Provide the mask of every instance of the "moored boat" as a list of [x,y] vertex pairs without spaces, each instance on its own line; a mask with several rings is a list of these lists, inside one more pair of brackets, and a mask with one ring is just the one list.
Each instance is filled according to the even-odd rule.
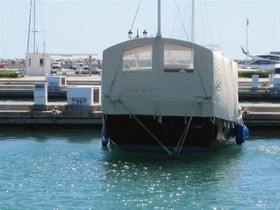
[[248,61],[248,62],[244,64],[240,64],[239,67],[240,70],[274,70],[278,65],[279,67],[280,60],[280,56],[279,52],[270,52],[269,54],[257,55],[251,55],[249,54],[242,48],[243,53],[248,57],[252,59]]
[[172,156],[176,156],[183,152],[211,151],[227,147],[234,144],[242,144],[248,135],[246,126],[242,123],[242,115],[238,107],[238,72],[236,63],[228,59],[221,54],[210,50],[194,43],[175,39],[163,38],[159,32],[155,38],[144,38],[129,40],[110,47],[103,52],[102,93],[103,133],[103,139],[110,139],[110,142],[122,148],[135,151],[166,152]]

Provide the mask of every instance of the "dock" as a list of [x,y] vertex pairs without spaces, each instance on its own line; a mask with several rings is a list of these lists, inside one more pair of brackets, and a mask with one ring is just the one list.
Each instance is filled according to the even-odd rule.
[[239,100],[240,101],[260,101],[264,102],[269,101],[280,101],[280,89],[278,88],[269,88],[268,85],[268,78],[260,78],[259,81],[259,86],[257,87],[252,87],[252,79],[250,78],[239,78],[238,86]]
[[[49,98],[59,98],[54,102],[48,102],[47,105],[35,105],[33,101],[34,87],[34,82],[46,82],[45,77],[26,77],[15,79],[0,79],[0,102],[0,125],[64,125],[68,126],[79,125],[90,125],[102,126],[102,107],[99,105],[86,106],[72,105],[68,105],[66,99],[67,87],[69,87],[80,85],[84,86],[93,85],[101,85],[101,80],[100,76],[92,76],[76,77],[67,77],[67,86],[59,91],[51,92],[47,93]],[[239,81],[239,93],[240,105],[243,111],[243,117],[244,121],[248,127],[280,127],[280,103],[276,102],[280,99],[280,90],[276,89],[270,89],[266,87],[267,79],[260,79],[260,84],[258,88],[252,88],[251,79],[240,78]],[[29,98],[31,101],[12,100],[12,98]]]
[[271,104],[259,103],[261,104],[253,103],[243,103],[239,105],[241,105],[244,111],[243,116],[244,121],[247,126],[252,127],[265,127],[269,128],[280,127],[280,104]]
[[[11,78],[0,78],[0,99],[3,98],[33,98],[34,88],[34,83],[37,82],[47,82],[45,77],[41,76],[31,76],[33,77]],[[89,77],[88,75],[84,75],[80,76],[71,76],[67,77],[67,87],[71,86],[84,85],[101,85],[101,77],[99,76],[93,76]],[[61,90],[57,91],[50,91],[48,95],[51,97],[55,97],[57,98],[62,97],[66,97],[66,88],[62,88]]]
[[102,123],[101,110],[101,106],[83,106],[69,105],[65,102],[50,102],[45,106],[40,105],[36,105],[32,102],[0,102],[0,125],[37,125],[35,124],[43,125],[101,125]]

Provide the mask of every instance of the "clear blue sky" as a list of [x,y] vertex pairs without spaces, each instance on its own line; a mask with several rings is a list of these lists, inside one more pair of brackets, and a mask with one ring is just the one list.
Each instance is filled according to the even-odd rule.
[[[36,31],[36,49],[42,53],[45,41],[45,51],[49,53],[97,53],[101,59],[103,50],[114,44],[127,40],[127,34],[132,24],[140,0],[36,0]],[[280,0],[196,0],[196,25],[195,42],[202,45],[209,44],[218,44],[225,55],[232,59],[244,59],[240,46],[246,47],[246,20],[249,19],[249,50],[251,54],[264,54],[273,51],[280,51]],[[30,0],[0,0],[0,58],[24,58],[26,53],[29,10]],[[180,8],[181,19],[183,18],[188,37],[190,32],[190,0],[162,0],[162,36],[188,40],[177,12],[176,1]],[[156,8],[157,0],[142,0],[141,5],[132,30],[135,36],[138,28],[141,35],[145,28],[149,36],[157,34],[157,13]],[[29,51],[33,51],[32,44]]]

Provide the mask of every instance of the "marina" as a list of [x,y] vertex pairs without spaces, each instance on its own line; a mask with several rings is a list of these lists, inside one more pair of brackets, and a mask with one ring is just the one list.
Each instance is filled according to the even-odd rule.
[[[280,205],[279,165],[280,153],[280,66],[279,35],[278,19],[279,1],[273,1],[268,4],[261,1],[248,3],[215,1],[143,1],[117,1],[63,1],[27,0],[18,2],[4,1],[1,5],[3,15],[0,60],[0,209],[99,209],[103,210],[160,209],[278,209]],[[246,45],[242,57],[239,46]],[[264,27],[267,33],[259,33]]]
[[[69,76],[67,79],[67,85],[56,91],[48,92],[49,103],[45,106],[38,106],[34,105],[34,83],[39,82],[47,82],[45,77],[26,77],[14,79],[10,79],[0,78],[0,114],[0,124],[15,125],[34,125],[38,124],[47,125],[93,125],[102,126],[102,105],[82,106],[67,105],[67,87],[96,85],[100,87],[101,81],[101,76],[79,76]],[[267,127],[279,127],[280,123],[280,107],[278,103],[280,96],[275,89],[270,90],[264,85],[269,80],[261,77],[258,88],[252,88],[252,79],[248,78],[239,78],[239,95],[240,105],[245,112],[244,115],[244,121],[248,126]],[[59,111],[59,115],[53,111]]]

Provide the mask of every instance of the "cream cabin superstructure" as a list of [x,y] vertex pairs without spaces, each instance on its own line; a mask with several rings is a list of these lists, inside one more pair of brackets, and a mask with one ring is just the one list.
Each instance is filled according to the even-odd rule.
[[[230,121],[236,121],[238,117],[238,109],[237,64],[218,53],[192,43],[173,39],[163,38],[145,38],[124,42],[116,45],[105,50],[103,55],[104,61],[102,79],[102,105],[103,113],[107,115],[123,115],[128,114],[128,111],[136,115],[165,116],[185,116],[208,117],[219,118]],[[195,111],[193,110],[196,103]]]

